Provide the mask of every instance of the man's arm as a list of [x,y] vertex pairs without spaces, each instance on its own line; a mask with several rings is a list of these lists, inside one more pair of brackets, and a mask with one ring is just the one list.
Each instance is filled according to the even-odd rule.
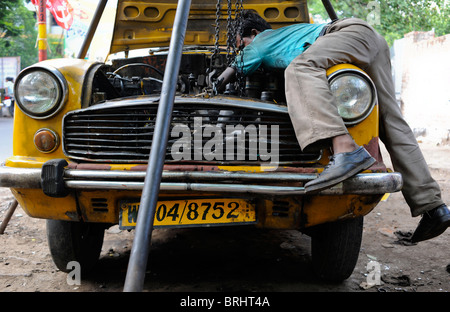
[[215,84],[215,88],[217,93],[219,93],[224,91],[227,84],[235,79],[236,73],[236,69],[232,67],[227,67],[223,73],[219,76]]

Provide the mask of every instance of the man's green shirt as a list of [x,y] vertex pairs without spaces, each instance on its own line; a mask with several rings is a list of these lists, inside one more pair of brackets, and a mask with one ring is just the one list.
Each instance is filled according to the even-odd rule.
[[261,66],[268,69],[285,69],[293,59],[302,53],[312,44],[316,41],[325,24],[312,24],[302,23],[288,26],[277,29],[268,29],[255,36],[254,40],[237,55],[235,61],[231,66],[234,67],[245,75],[251,74]]

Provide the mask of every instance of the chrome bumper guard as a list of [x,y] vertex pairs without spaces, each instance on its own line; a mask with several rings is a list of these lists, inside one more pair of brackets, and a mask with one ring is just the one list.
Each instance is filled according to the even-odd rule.
[[[183,191],[256,194],[273,195],[305,195],[304,187],[288,185],[294,183],[310,181],[318,176],[313,174],[285,173],[281,172],[261,173],[231,172],[180,172],[164,171],[162,176],[161,191]],[[63,175],[64,185],[69,190],[142,190],[144,185],[145,171],[121,171],[65,169]],[[397,192],[401,190],[403,183],[401,173],[362,173],[319,193],[323,195],[341,195],[345,194],[372,195]],[[0,187],[42,189],[41,168],[16,168],[0,166]]]

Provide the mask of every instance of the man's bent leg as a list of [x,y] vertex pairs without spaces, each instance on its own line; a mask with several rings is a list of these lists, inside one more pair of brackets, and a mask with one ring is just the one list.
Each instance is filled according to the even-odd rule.
[[333,96],[329,88],[325,69],[315,67],[300,59],[291,63],[285,72],[286,90],[286,96],[289,113],[295,132],[301,148],[304,149],[311,144],[326,139],[330,139],[335,136],[349,133],[335,106]]

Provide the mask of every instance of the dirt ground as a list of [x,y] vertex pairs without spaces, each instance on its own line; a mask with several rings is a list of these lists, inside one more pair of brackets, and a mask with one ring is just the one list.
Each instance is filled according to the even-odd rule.
[[[413,231],[420,218],[412,218],[401,193],[395,193],[376,207],[365,219],[363,240],[358,263],[351,277],[341,284],[328,284],[316,280],[311,272],[309,238],[296,231],[255,230],[251,228],[214,228],[154,230],[152,244],[144,290],[154,292],[299,292],[303,291],[316,292],[450,292],[450,229],[437,238],[414,245],[403,245],[396,233]],[[0,235],[0,292],[118,292],[123,290],[125,278],[134,232],[122,231],[116,226],[107,230],[100,260],[93,274],[82,277],[81,285],[70,285],[67,274],[58,270],[53,263],[48,248],[46,239],[45,220],[29,218],[19,206],[16,210],[3,235]],[[450,204],[450,145],[421,144],[425,156],[436,180],[440,183],[445,201]],[[380,267],[381,279],[379,285],[367,287],[366,283],[373,270],[368,264],[374,260]],[[0,220],[3,220],[12,196],[9,189],[0,189]]]

